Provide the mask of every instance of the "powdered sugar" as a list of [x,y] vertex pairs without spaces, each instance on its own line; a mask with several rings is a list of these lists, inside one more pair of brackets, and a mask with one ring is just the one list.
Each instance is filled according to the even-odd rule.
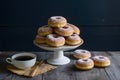
[[85,50],[78,49],[78,50],[73,51],[77,54],[86,54],[91,53],[89,51]]
[[80,38],[77,34],[73,34],[67,38],[70,38],[68,39],[75,40],[80,40]]
[[50,34],[46,37],[49,39],[53,41],[64,39],[65,41],[64,37],[60,36],[56,34]]
[[94,56],[93,59],[96,60],[104,60],[109,59],[107,57],[103,56]]
[[73,33],[73,29],[72,28],[68,26],[63,26],[65,27],[59,28],[58,27],[59,31],[63,32],[64,31]]
[[61,19],[62,16],[54,16],[50,17],[50,19],[55,20]]
[[52,31],[52,28],[47,25],[41,27],[38,29],[38,33],[40,31],[41,32],[51,31],[50,30]]
[[92,61],[91,59],[79,59],[78,62],[80,63],[84,63]]

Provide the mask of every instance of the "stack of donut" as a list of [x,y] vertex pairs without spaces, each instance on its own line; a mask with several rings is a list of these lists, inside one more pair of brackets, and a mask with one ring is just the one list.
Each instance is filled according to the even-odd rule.
[[48,19],[48,24],[41,27],[39,27],[37,34],[35,38],[35,42],[38,44],[46,44],[53,47],[58,47],[62,46],[66,44],[72,46],[77,45],[81,43],[81,39],[79,35],[80,35],[80,29],[76,26],[72,24],[68,23],[67,22],[67,21],[64,17],[60,16],[53,16]]

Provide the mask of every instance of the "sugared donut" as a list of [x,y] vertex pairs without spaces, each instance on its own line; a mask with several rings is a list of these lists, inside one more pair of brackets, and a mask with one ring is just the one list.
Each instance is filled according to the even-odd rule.
[[89,51],[80,49],[76,49],[78,50],[75,50],[73,56],[78,59],[87,59],[91,57],[91,53]]
[[93,59],[94,63],[96,67],[106,67],[110,65],[110,63],[111,63],[109,58],[104,56],[94,56]]
[[73,28],[75,34],[81,35],[80,34],[80,29],[76,26],[72,24],[68,23],[67,24]]
[[48,21],[48,25],[52,27],[62,27],[66,25],[67,23],[67,21],[64,17],[60,16],[53,16],[49,18]]
[[56,34],[49,34],[46,39],[46,43],[51,46],[55,47],[59,47],[64,45],[65,44],[65,40],[64,37],[61,36]]
[[80,69],[81,70],[88,70],[93,68],[94,67],[94,63],[93,60],[89,59],[81,59],[77,60],[75,64],[76,68]]
[[66,25],[63,27],[59,28],[55,28],[55,32],[60,35],[63,36],[69,36],[73,34],[73,30],[72,27],[68,26],[70,25]]
[[43,36],[47,36],[47,35],[52,33],[53,31],[53,29],[47,25],[43,26],[38,28],[38,35]]
[[47,43],[46,42],[46,37],[41,36],[37,35],[35,38],[35,42],[39,44]]
[[81,40],[80,36],[79,36],[76,34],[72,34],[72,35],[65,37],[66,44],[71,45],[75,45],[79,44],[82,40]]

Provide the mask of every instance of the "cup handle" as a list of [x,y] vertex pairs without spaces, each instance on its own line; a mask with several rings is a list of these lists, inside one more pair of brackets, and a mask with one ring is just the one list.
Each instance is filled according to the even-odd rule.
[[12,59],[10,58],[6,58],[6,62],[12,64]]

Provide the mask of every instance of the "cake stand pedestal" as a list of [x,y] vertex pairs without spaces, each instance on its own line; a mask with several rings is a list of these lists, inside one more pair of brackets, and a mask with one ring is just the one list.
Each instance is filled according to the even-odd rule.
[[53,51],[54,51],[54,52],[53,56],[48,59],[47,60],[48,63],[55,65],[62,65],[66,64],[70,62],[70,59],[68,57],[64,56],[64,51],[74,49],[78,47],[83,44],[83,40],[82,39],[81,43],[75,46],[70,46],[66,45],[59,47],[51,47],[45,44],[37,44],[34,40],[34,44],[39,47],[46,50]]

